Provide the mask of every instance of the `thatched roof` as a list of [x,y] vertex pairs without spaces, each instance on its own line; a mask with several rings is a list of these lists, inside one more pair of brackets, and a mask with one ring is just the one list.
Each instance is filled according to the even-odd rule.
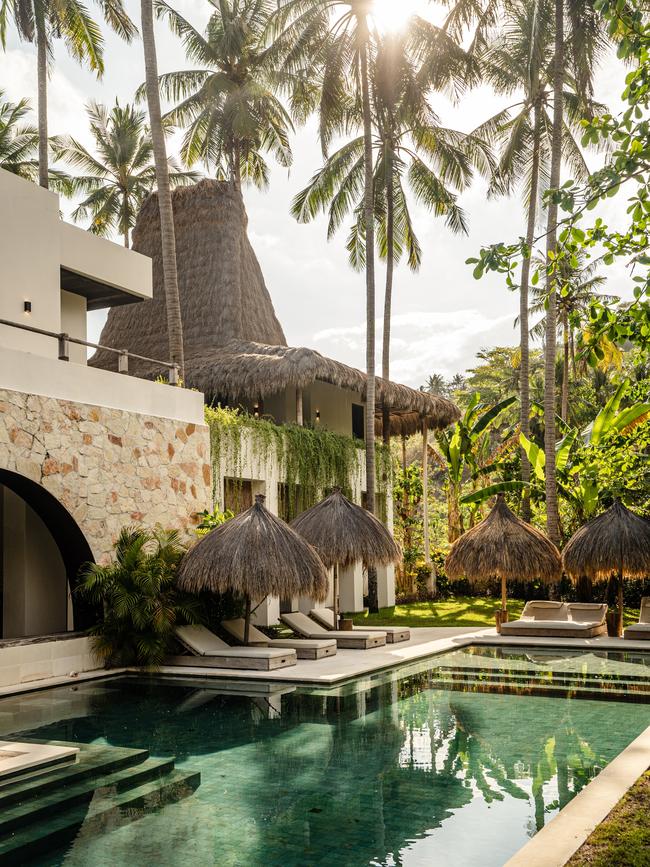
[[565,572],[575,579],[585,576],[595,580],[606,579],[619,572],[626,578],[650,578],[650,522],[627,509],[618,499],[610,508],[578,530],[564,547],[563,560]]
[[367,566],[385,565],[398,561],[401,555],[399,548],[385,526],[371,513],[347,499],[337,488],[333,493],[295,519],[290,526],[315,548],[326,567],[345,566],[361,561]]
[[498,495],[496,503],[487,518],[461,536],[453,545],[447,557],[445,566],[446,574],[453,579],[465,577],[473,583],[484,584],[497,577],[508,580],[517,579],[526,581],[538,579],[545,582],[557,581],[561,575],[561,557],[556,547],[543,533],[519,518],[508,508],[503,495]]
[[[196,185],[176,188],[173,193],[179,288],[185,347],[185,385],[203,391],[209,400],[218,399],[234,404],[244,400],[255,400],[293,388],[304,388],[318,380],[364,394],[367,376],[358,370],[324,356],[312,349],[288,347],[260,268],[246,232],[247,218],[241,195],[227,183],[205,179]],[[110,309],[99,343],[163,361],[169,357],[157,199],[155,192],[145,201],[133,232],[133,248],[153,259],[154,296],[151,302]],[[428,418],[431,427],[445,427],[460,417],[457,408],[448,400],[401,385],[377,381],[378,399],[386,398],[391,408],[391,434],[408,434],[421,428],[421,415]],[[166,373],[164,368],[136,359],[129,359],[129,373],[151,379]],[[89,361],[89,365],[116,370],[117,356],[100,349]]]
[[261,599],[268,595],[286,598],[302,594],[320,601],[325,598],[328,586],[328,575],[316,551],[284,522],[272,514],[264,505],[264,496],[258,495],[253,506],[245,512],[216,528],[196,543],[184,557],[179,568],[178,583],[182,589],[195,593],[207,590],[216,593],[233,592],[254,599]]

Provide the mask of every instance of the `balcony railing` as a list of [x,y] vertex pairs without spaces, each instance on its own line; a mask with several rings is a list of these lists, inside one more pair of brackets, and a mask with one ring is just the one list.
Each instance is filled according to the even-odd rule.
[[120,350],[74,337],[65,332],[57,333],[23,323],[19,323],[4,319],[0,319],[0,326],[6,326],[58,340],[58,360],[69,362],[69,352],[70,344],[78,345],[98,350],[104,350],[118,356],[118,373],[129,375],[129,358],[151,363],[169,369],[169,385],[179,385],[179,369],[177,364],[150,358],[145,356],[130,352],[125,349]]

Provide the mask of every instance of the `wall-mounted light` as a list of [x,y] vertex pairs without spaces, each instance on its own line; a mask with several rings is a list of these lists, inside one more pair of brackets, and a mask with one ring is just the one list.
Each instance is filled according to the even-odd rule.
[[27,314],[31,314],[32,310],[32,302],[29,300],[25,300],[24,303],[24,312]]
[[321,413],[320,415],[320,410],[316,410],[315,417],[316,423],[320,423]]
[[254,416],[255,418],[259,418],[259,405],[257,404],[255,404],[253,408],[254,412]]

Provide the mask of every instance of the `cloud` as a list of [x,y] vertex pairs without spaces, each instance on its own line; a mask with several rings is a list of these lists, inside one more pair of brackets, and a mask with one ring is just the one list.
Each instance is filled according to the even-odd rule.
[[[447,312],[417,311],[396,315],[392,321],[391,344],[393,359],[391,366],[391,378],[416,386],[421,384],[434,371],[449,377],[473,364],[476,352],[483,346],[498,343],[512,344],[517,340],[512,329],[512,316],[508,314],[491,317],[476,308]],[[324,329],[314,334],[313,340],[322,352],[344,356],[346,361],[360,366],[365,349],[365,323],[350,326]],[[381,321],[377,321],[377,345],[381,346]]]

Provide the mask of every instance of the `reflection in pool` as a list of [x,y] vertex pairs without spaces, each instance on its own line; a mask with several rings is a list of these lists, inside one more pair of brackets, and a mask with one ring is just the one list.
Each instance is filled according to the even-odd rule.
[[[78,685],[0,701],[1,736],[11,731],[17,736],[145,748],[154,756],[177,756],[177,767],[201,770],[202,783],[194,795],[124,827],[87,839],[82,832],[67,850],[39,863],[136,865],[284,865],[501,865],[650,723],[650,704],[438,689],[438,669],[446,664],[461,667],[478,655],[470,648],[333,690],[196,681],[120,679]],[[544,667],[566,669],[566,658],[544,661]],[[570,670],[584,672],[573,656]],[[501,669],[512,663],[500,658]]]

